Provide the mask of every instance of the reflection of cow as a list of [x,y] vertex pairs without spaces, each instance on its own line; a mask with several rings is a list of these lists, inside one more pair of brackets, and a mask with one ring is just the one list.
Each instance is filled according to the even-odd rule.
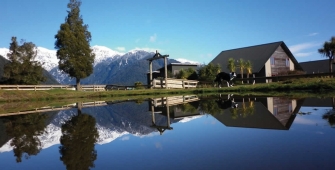
[[229,73],[221,72],[217,74],[215,80],[213,81],[218,83],[218,87],[222,88],[221,87],[222,81],[223,80],[227,82],[227,86],[230,87],[232,87],[233,86],[232,81],[236,76],[236,73],[234,72]]
[[218,105],[221,109],[235,108],[239,107],[238,106],[237,102],[236,104],[233,97],[231,96],[234,96],[229,94],[228,97],[229,98],[225,100],[221,97],[221,93],[219,99],[219,100],[216,101]]

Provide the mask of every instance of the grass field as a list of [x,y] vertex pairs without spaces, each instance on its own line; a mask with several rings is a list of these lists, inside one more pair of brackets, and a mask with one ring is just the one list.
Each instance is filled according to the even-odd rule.
[[298,79],[279,82],[255,84],[256,85],[240,85],[233,87],[214,88],[214,87],[205,88],[183,89],[149,89],[127,90],[119,90],[98,92],[88,91],[79,91],[63,90],[59,89],[42,91],[30,91],[0,90],[0,102],[36,101],[60,101],[73,100],[80,101],[96,99],[98,100],[102,98],[107,99],[118,98],[122,97],[127,98],[131,97],[134,98],[147,98],[159,96],[171,96],[175,95],[192,94],[222,93],[231,93],[243,95],[257,95],[280,96],[286,95],[291,96],[318,96],[331,97],[335,96],[335,78],[306,78],[304,79]]

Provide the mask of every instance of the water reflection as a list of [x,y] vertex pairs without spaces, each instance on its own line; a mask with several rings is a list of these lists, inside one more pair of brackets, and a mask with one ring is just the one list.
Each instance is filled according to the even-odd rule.
[[[68,169],[88,169],[93,168],[98,160],[98,155],[102,150],[97,149],[97,146],[104,145],[111,143],[117,139],[127,140],[125,136],[129,135],[140,137],[157,135],[159,138],[164,139],[183,130],[178,122],[191,122],[192,119],[208,117],[215,118],[216,122],[220,122],[216,129],[211,129],[216,132],[217,128],[228,127],[239,127],[225,129],[234,129],[233,133],[227,130],[217,134],[225,135],[229,138],[228,134],[232,136],[236,135],[236,129],[250,128],[280,130],[292,130],[292,125],[297,116],[305,117],[310,116],[301,111],[302,106],[315,108],[327,106],[333,108],[318,117],[324,122],[328,122],[331,127],[334,127],[335,114],[334,109],[334,98],[320,99],[294,99],[278,97],[260,97],[229,95],[222,95],[218,94],[205,96],[188,95],[180,96],[145,99],[130,101],[105,101],[70,104],[65,107],[59,107],[63,110],[44,113],[35,113],[12,116],[8,116],[0,117],[0,154],[5,152],[12,151],[16,162],[21,162],[23,158],[28,158],[38,155],[42,150],[54,145],[57,146],[57,157],[59,162]],[[205,139],[197,139],[197,143]],[[195,126],[202,126],[202,124],[198,124]],[[206,133],[213,133],[208,131]]]
[[2,133],[1,138],[1,142],[11,139],[10,145],[13,149],[14,155],[16,158],[16,162],[22,162],[22,157],[28,159],[31,155],[36,155],[40,152],[41,148],[41,142],[37,136],[42,135],[44,131],[47,115],[39,113],[40,114],[33,114],[13,116],[2,118],[1,121],[3,124],[5,129],[5,133]]
[[95,118],[88,114],[82,113],[82,103],[77,103],[76,105],[78,109],[78,114],[73,116],[62,125],[61,128],[62,135],[60,138],[60,142],[61,146],[59,146],[59,151],[61,155],[60,159],[66,166],[67,170],[89,169],[90,167],[94,167],[94,162],[97,157],[97,152],[94,147],[96,142],[99,137],[98,131],[97,131]]
[[268,97],[264,98],[246,97],[234,97],[228,96],[228,100],[223,100],[221,96],[216,101],[222,110],[218,111],[212,111],[210,112],[215,118],[226,126],[233,127],[258,128],[267,129],[288,130],[301,107],[303,100],[299,100],[279,97]]
[[[152,115],[152,123],[151,127],[156,128],[160,133],[161,136],[165,130],[171,130],[174,128],[170,126],[171,122],[170,118],[175,119],[182,119],[180,118],[195,116],[200,115],[200,112],[197,110],[198,106],[198,102],[195,102],[199,100],[198,96],[194,95],[188,95],[186,96],[179,96],[169,97],[155,98],[151,99],[148,101],[149,107],[149,111],[151,111]],[[167,121],[165,125],[161,125],[156,123],[156,114],[160,114],[163,115],[167,117]]]

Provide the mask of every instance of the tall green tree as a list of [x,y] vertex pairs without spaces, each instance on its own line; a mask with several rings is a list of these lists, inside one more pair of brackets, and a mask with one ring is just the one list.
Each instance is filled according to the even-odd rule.
[[[252,74],[252,64],[250,60],[249,60],[245,62],[245,66],[247,73],[247,78],[249,78],[249,75]],[[249,80],[246,82],[249,83]]]
[[219,64],[215,65],[214,65],[210,63],[207,65],[205,65],[200,68],[198,73],[199,75],[199,80],[204,81],[213,81],[218,73],[219,73],[221,69]]
[[329,42],[327,41],[323,44],[323,48],[318,49],[318,52],[325,57],[328,57],[329,63],[329,72],[332,73],[332,62],[334,61],[335,51],[335,37],[332,37],[330,41]]
[[81,90],[80,83],[80,79],[87,77],[93,72],[93,66],[95,55],[90,48],[91,34],[88,30],[88,25],[83,23],[82,17],[80,14],[80,10],[81,0],[70,0],[67,6],[70,9],[66,18],[65,23],[61,24],[60,29],[55,36],[56,41],[55,44],[55,49],[57,49],[57,57],[59,60],[59,69],[65,72],[71,77],[76,79],[77,90]]
[[229,57],[228,62],[227,69],[231,72],[235,72],[236,69],[235,60],[236,59],[230,58]]
[[[243,74],[245,67],[245,63],[244,59],[240,58],[238,61],[239,65],[238,63],[238,66],[240,70],[241,77],[243,80]],[[243,85],[243,81],[242,79],[242,83]]]
[[45,81],[46,79],[43,74],[43,70],[41,62],[35,61],[37,54],[36,45],[31,42],[26,42],[23,40],[21,40],[21,46],[17,41],[17,37],[12,37],[9,49],[11,51],[7,55],[10,62],[5,65],[4,68],[3,81],[7,84],[28,84],[33,85],[38,84]]
[[81,103],[77,103],[78,109],[78,115],[73,116],[72,118],[64,123],[61,128],[62,132],[62,135],[60,139],[61,146],[59,147],[59,151],[61,155],[60,159],[61,159],[68,170],[85,170],[91,168],[89,167],[94,167],[94,162],[97,158],[97,152],[94,147],[99,137],[99,135],[96,126],[96,120],[91,116],[87,114],[81,114]]

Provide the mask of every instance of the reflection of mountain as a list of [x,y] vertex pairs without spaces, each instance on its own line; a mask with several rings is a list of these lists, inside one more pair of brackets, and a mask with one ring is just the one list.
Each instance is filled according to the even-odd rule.
[[252,106],[254,110],[251,114],[246,115],[243,109],[243,105],[250,102],[244,102],[243,104],[243,99],[235,96],[235,100],[239,107],[235,109],[230,109],[230,112],[226,112],[222,114],[214,114],[213,116],[222,123],[226,126],[233,127],[237,127],[256,128],[267,129],[288,130],[292,123],[295,118],[297,112],[299,111],[302,104],[303,100],[295,100],[284,98],[275,97],[261,98],[257,98],[257,100],[253,102]]
[[[98,130],[99,134],[98,144],[108,143],[126,134],[132,134],[138,136],[142,136],[147,135],[153,132],[157,131],[157,129],[150,127],[152,124],[152,117],[151,112],[149,112],[148,104],[145,102],[138,104],[134,102],[123,102],[125,103],[120,103],[97,107],[83,108],[82,112],[88,114],[92,116],[96,119],[96,126]],[[45,134],[38,136],[41,142],[41,148],[47,148],[55,144],[59,144],[59,140],[62,134],[61,131],[61,126],[65,121],[69,120],[72,116],[77,114],[77,109],[68,109],[70,110],[61,111],[57,113],[51,113],[50,116],[51,118],[46,121],[47,125],[45,129]],[[5,127],[2,127],[1,118],[0,121],[0,138],[1,145],[0,152],[8,151],[12,150],[9,139],[5,133]],[[162,124],[166,124],[167,120],[166,116],[162,115],[156,115],[156,122]],[[175,123],[180,120],[172,120],[171,123]]]

